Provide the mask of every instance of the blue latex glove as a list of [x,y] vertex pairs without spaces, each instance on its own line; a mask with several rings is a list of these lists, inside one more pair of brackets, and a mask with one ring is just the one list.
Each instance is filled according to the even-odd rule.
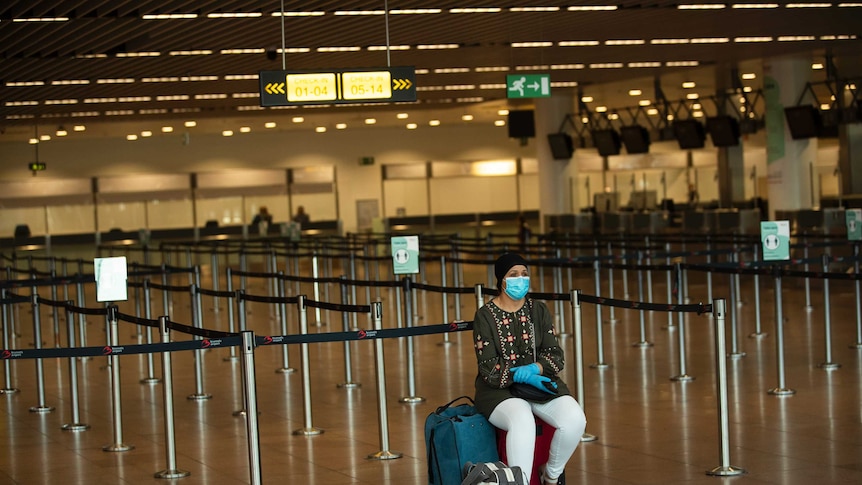
[[513,375],[513,381],[517,383],[526,383],[528,378],[533,375],[539,375],[539,367],[537,363],[533,363],[525,366],[512,367],[511,371]]
[[557,386],[550,378],[537,374],[528,377],[525,382],[541,390],[550,394],[556,394],[556,391],[552,391],[545,387],[544,383],[550,383],[551,387],[556,390]]

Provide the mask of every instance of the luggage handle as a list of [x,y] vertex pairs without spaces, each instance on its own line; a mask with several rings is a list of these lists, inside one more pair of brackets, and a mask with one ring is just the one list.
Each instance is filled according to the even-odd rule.
[[475,406],[475,401],[470,397],[465,395],[456,398],[446,404],[441,406],[436,409],[435,414],[439,414],[443,412],[451,406],[452,404],[461,399],[467,399],[471,405]]

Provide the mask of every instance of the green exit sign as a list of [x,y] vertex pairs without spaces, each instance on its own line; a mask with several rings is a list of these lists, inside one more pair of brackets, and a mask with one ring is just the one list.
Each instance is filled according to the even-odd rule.
[[511,99],[524,98],[550,97],[550,74],[515,74],[513,75],[507,75],[506,81],[507,91],[507,98]]
[[30,162],[28,165],[28,169],[34,172],[47,170],[46,169],[47,167],[46,163],[42,162]]
[[360,165],[373,165],[375,160],[376,159],[372,156],[368,156],[364,157],[360,157],[359,161]]

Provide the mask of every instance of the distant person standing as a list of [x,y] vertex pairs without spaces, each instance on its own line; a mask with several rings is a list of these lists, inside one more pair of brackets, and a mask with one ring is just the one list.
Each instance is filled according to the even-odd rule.
[[293,216],[292,220],[297,223],[303,226],[307,225],[310,221],[310,217],[305,211],[303,206],[298,206],[296,214]]
[[523,215],[518,215],[518,241],[520,248],[522,252],[526,251],[527,246],[531,241],[532,232],[530,227]]
[[269,226],[272,224],[273,219],[266,206],[261,206],[257,215],[255,215],[251,224],[252,227],[257,227],[260,235],[264,235],[268,233]]
[[699,202],[699,194],[694,184],[689,184],[688,198],[688,202],[689,206],[696,206]]

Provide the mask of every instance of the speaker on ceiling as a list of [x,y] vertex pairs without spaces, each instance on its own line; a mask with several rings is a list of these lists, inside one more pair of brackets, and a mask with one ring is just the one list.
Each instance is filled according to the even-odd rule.
[[673,123],[674,135],[679,145],[680,149],[696,149],[703,148],[705,144],[706,134],[703,124],[694,119],[685,119],[681,120],[675,120]]
[[534,110],[511,110],[508,115],[508,134],[510,138],[530,138],[535,137],[535,127]]
[[553,133],[547,135],[549,146],[554,159],[563,160],[571,159],[574,151],[574,146],[572,137],[565,133]]
[[707,118],[706,127],[714,146],[719,147],[723,147],[738,146],[740,142],[740,127],[737,118],[725,115]]
[[622,142],[626,149],[627,153],[632,154],[640,154],[649,152],[650,140],[650,136],[648,130],[644,127],[639,125],[621,126],[620,133]]

